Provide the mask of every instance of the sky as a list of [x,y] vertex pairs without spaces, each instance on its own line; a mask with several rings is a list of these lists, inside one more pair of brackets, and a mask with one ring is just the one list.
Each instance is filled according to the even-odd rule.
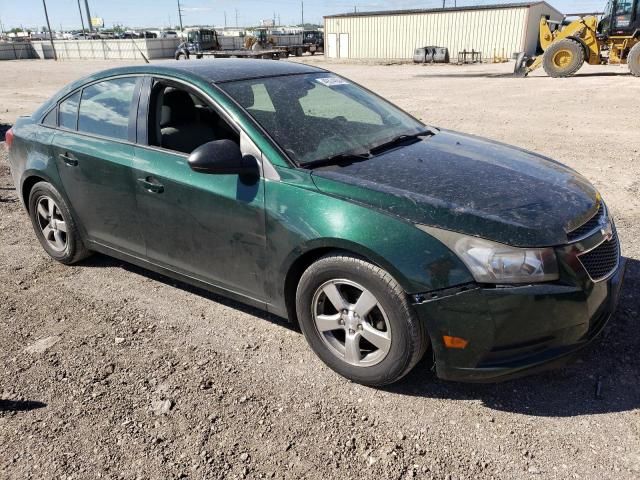
[[[236,26],[236,11],[239,26],[258,25],[262,19],[279,18],[282,25],[301,23],[301,0],[180,0],[183,12],[183,25],[207,25],[224,26],[226,13],[226,25]],[[116,24],[132,27],[160,27],[179,25],[177,0],[88,0],[91,16],[103,17],[107,29]],[[304,23],[322,23],[322,15],[359,11],[417,8],[432,8],[442,6],[442,0],[386,0],[306,0],[304,4]],[[5,30],[15,27],[39,29],[46,24],[42,0],[0,0],[0,22]],[[46,0],[52,29],[74,30],[81,28],[77,0]],[[606,0],[546,0],[554,7],[565,13],[603,11]],[[456,0],[458,6],[469,5],[508,3],[508,0]],[[455,0],[446,0],[447,6],[453,6]],[[84,12],[84,0],[80,0]],[[524,0],[511,0],[515,2]]]

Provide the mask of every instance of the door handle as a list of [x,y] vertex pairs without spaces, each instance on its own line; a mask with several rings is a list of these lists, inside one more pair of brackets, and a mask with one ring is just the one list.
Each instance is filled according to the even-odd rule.
[[66,152],[64,153],[59,154],[59,157],[63,160],[66,165],[71,166],[77,166],[79,162],[77,162],[79,161],[67,152]]
[[139,178],[138,180],[146,190],[152,193],[163,193],[164,191],[164,186],[158,183],[148,180],[151,177],[146,177],[148,178]]

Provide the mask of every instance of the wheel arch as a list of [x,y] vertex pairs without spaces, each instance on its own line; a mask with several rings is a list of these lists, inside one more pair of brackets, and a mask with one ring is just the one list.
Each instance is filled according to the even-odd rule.
[[41,182],[45,182],[52,183],[50,179],[45,175],[43,175],[41,171],[36,173],[29,173],[24,175],[23,178],[21,188],[21,197],[24,207],[29,211],[29,199],[30,193],[33,188],[37,183]]
[[406,292],[408,288],[408,282],[400,272],[392,264],[363,245],[342,239],[325,240],[311,243],[304,249],[292,253],[285,269],[284,282],[284,302],[289,321],[297,326],[298,322],[296,310],[296,293],[298,284],[304,272],[315,262],[322,257],[330,253],[353,255],[367,261],[388,272]]
[[584,59],[586,63],[589,63],[590,56],[590,52],[591,52],[588,46],[585,41],[581,38],[576,36],[569,36],[565,38],[568,39],[575,41],[581,45],[583,49],[584,55]]

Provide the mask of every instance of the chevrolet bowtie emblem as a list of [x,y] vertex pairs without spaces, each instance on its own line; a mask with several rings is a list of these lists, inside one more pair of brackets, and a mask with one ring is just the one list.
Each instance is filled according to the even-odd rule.
[[610,222],[606,222],[608,223],[602,227],[600,231],[604,238],[608,241],[610,241],[613,237],[613,230],[612,225]]

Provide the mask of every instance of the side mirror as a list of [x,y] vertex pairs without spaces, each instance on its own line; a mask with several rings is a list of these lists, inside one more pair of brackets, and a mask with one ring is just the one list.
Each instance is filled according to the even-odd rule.
[[259,175],[259,169],[256,159],[252,156],[247,155],[243,157],[239,145],[231,140],[224,139],[209,142],[202,145],[197,148],[189,155],[188,162],[191,169],[197,172],[211,174],[252,175]]

